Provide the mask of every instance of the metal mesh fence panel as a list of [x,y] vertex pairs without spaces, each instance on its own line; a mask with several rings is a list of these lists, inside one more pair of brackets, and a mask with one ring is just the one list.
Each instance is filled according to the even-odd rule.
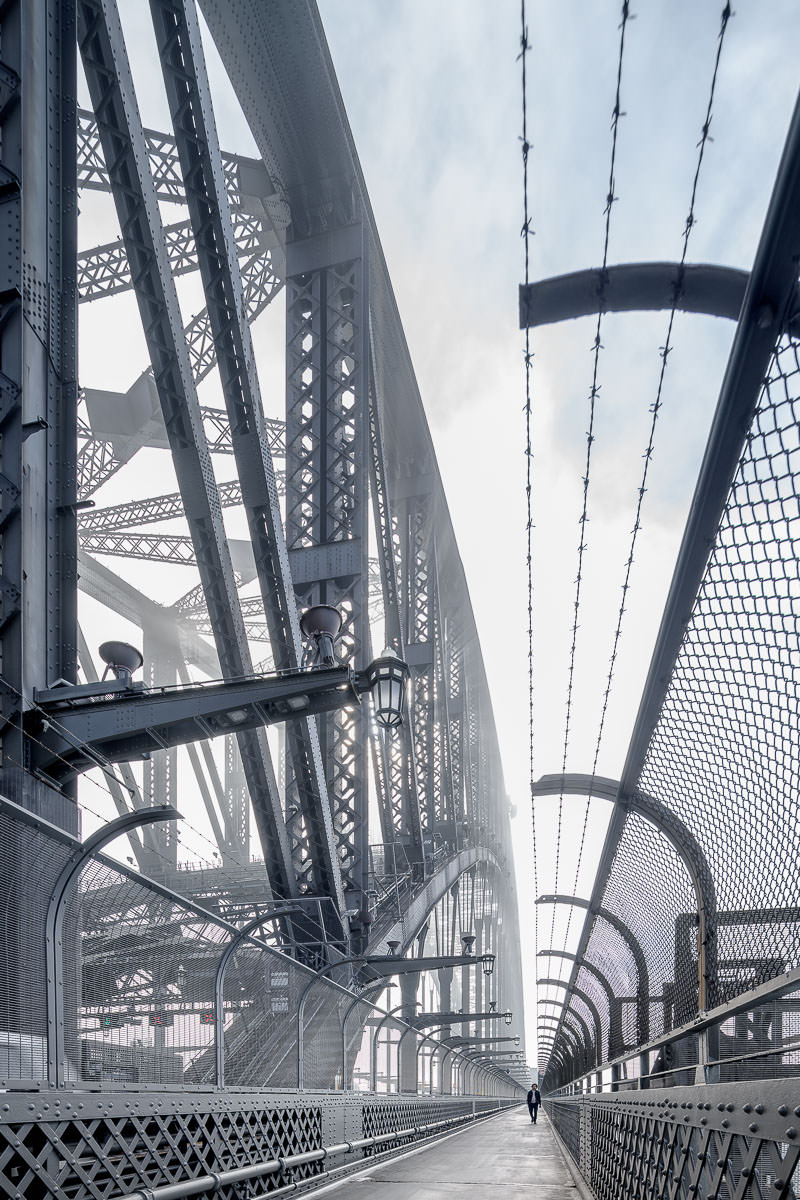
[[[48,900],[57,879],[69,856],[69,851],[32,826],[0,811],[0,952],[7,968],[0,976],[0,1081],[47,1080],[47,991],[45,957],[45,936]],[[72,935],[69,928],[64,935],[69,939]]]
[[73,979],[81,997],[79,1010],[65,1003],[65,1047],[68,1060],[82,1081],[90,1083],[199,1083],[207,1074],[206,1063],[214,1057],[215,1029],[213,995],[214,970],[225,941],[224,930],[178,903],[121,874],[101,861],[90,860],[82,870],[66,909],[66,920],[79,930],[78,946],[64,945],[63,968],[67,996]]
[[590,998],[600,1017],[601,1033],[600,1062],[604,1061],[611,1057],[609,1039],[611,1014],[609,998],[604,987],[596,975],[590,970],[582,966],[577,974],[576,985],[578,989]]
[[[800,962],[800,924],[796,908],[796,866],[800,844],[796,802],[800,783],[800,758],[797,731],[800,702],[800,426],[800,365],[797,341],[783,339],[764,387],[642,772],[640,786],[674,810],[696,835],[712,867],[720,914],[739,914],[739,920],[726,927],[724,995],[730,997]],[[775,919],[776,910],[784,912],[779,931]]]
[[282,1088],[297,1087],[297,1009],[300,996],[309,976],[285,958],[247,940],[232,956],[226,971],[224,993],[224,1049],[226,1086],[249,1086]]
[[342,1032],[341,1019],[348,998],[324,979],[308,985],[302,1017],[303,1086],[323,1090],[342,1089]]
[[[673,1024],[690,1018],[697,1010],[698,971],[696,953],[697,901],[685,864],[673,846],[662,833],[640,815],[631,813],[626,823],[604,892],[603,905],[627,926],[637,956],[641,954],[635,985],[625,994],[632,999],[622,1008],[622,1034],[625,1046],[636,1045],[669,1029]],[[598,921],[593,930],[592,939],[604,937],[609,925]],[[637,1005],[634,998],[640,998],[644,1007],[637,1026]]]

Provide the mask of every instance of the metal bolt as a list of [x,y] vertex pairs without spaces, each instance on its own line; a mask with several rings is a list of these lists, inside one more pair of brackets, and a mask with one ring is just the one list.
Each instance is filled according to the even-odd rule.
[[749,1114],[752,1110],[752,1106],[748,1103],[747,1103],[743,1105],[743,1110],[744,1112]]
[[783,1104],[778,1107],[777,1111],[779,1115],[784,1116],[788,1114],[788,1109],[786,1105]]
[[757,1123],[751,1122],[748,1127],[751,1132],[755,1133],[759,1127]]
[[760,1104],[756,1104],[754,1111],[758,1114],[763,1114],[764,1110],[764,1105]]
[[797,1129],[794,1127],[790,1127],[785,1130],[785,1135],[788,1140],[794,1140],[797,1136]]

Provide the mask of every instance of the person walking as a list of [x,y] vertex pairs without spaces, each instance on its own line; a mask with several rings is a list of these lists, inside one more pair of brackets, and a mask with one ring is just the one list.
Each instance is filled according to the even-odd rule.
[[541,1095],[535,1082],[527,1094],[527,1104],[532,1123],[536,1125],[537,1121],[538,1109],[541,1102]]

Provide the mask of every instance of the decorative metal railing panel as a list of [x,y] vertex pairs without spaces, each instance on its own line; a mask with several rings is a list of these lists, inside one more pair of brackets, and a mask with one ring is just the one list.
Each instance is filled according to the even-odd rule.
[[[141,1190],[159,1195],[159,1189],[198,1180],[198,1194],[238,1200],[254,1195],[250,1181],[226,1182],[224,1172],[257,1167],[271,1159],[289,1160],[258,1181],[259,1195],[344,1167],[361,1165],[366,1157],[395,1150],[497,1111],[505,1103],[497,1100],[452,1101],[445,1104],[421,1099],[401,1105],[356,1097],[230,1091],[224,1095],[168,1090],[146,1093],[110,1089],[103,1093],[42,1091],[36,1094],[9,1093],[0,1113],[0,1175],[9,1194],[24,1200],[81,1196],[87,1200],[105,1200]],[[337,1157],[293,1164],[292,1157],[321,1151],[322,1147],[337,1147]],[[380,1136],[381,1144],[357,1144]],[[223,1176],[215,1187],[212,1176]]]
[[800,1187],[800,1113],[794,1081],[780,1079],[743,1084],[651,1090],[615,1096],[588,1096],[548,1101],[545,1109],[575,1164],[582,1170],[596,1200],[682,1200],[697,1196],[701,1200],[795,1199]]

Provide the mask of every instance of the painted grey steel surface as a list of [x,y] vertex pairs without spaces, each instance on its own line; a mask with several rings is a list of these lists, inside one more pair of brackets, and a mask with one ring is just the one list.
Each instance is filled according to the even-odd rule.
[[519,295],[520,327],[533,327],[602,312],[637,311],[670,309],[675,301],[679,310],[737,320],[748,280],[747,272],[735,268],[704,264],[686,264],[682,268],[676,263],[656,262],[623,264],[608,267],[574,272],[521,286]]
[[[213,1194],[216,1175],[223,1187],[235,1181],[223,1173],[239,1171],[241,1180],[276,1175],[278,1185],[327,1180],[329,1172],[348,1165],[364,1165],[388,1151],[403,1149],[500,1111],[509,1101],[485,1098],[383,1097],[364,1094],[290,1093],[227,1092],[224,1096],[198,1091],[143,1092],[118,1089],[104,1093],[40,1091],[30,1107],[30,1096],[11,1095],[0,1116],[0,1142],[5,1172],[21,1196],[31,1196],[38,1187],[53,1196],[82,1194],[98,1200],[132,1194],[151,1196],[191,1194],[180,1190],[194,1180],[203,1182],[195,1194]],[[253,1166],[278,1161],[277,1166],[255,1171]]]
[[661,1089],[615,1096],[592,1096],[546,1100],[544,1108],[596,1200],[618,1200],[618,1196],[639,1195],[661,1200],[677,1196],[701,1196],[706,1200],[769,1195],[777,1200],[789,1200],[794,1196],[800,1147],[797,1112],[800,1095],[796,1080],[776,1079],[745,1083]]
[[[274,946],[323,964],[350,942],[382,951],[399,927],[403,952],[415,946],[421,964],[459,963],[462,933],[477,931],[479,955],[498,956],[491,989],[479,966],[462,965],[461,994],[471,1020],[494,995],[523,1028],[522,990],[507,801],[478,637],[438,470],[369,203],[314,4],[281,4],[263,21],[263,7],[228,4],[216,31],[224,59],[230,37],[248,29],[230,67],[235,86],[252,87],[268,60],[280,67],[248,112],[262,161],[225,155],[218,146],[193,5],[152,0],[156,33],[174,128],[166,133],[142,129],[115,0],[78,0],[79,40],[94,114],[78,113],[79,185],[113,195],[123,238],[76,256],[74,8],[67,0],[5,5],[1,16],[3,162],[25,149],[20,170],[11,163],[2,202],[9,223],[25,217],[29,271],[17,293],[40,341],[24,349],[14,287],[19,283],[23,248],[11,253],[1,329],[4,373],[26,360],[50,375],[34,420],[21,424],[20,369],[3,392],[3,675],[24,640],[31,651],[18,665],[3,715],[16,717],[22,696],[33,710],[24,747],[12,722],[4,727],[4,771],[53,731],[34,710],[47,707],[60,680],[76,678],[76,510],[147,448],[169,448],[180,492],[84,514],[81,587],[142,630],[146,683],[187,683],[190,664],[209,679],[250,673],[249,641],[267,641],[275,668],[296,668],[301,660],[296,606],[324,599],[343,607],[352,668],[372,658],[368,617],[378,591],[390,643],[407,654],[415,675],[408,725],[397,737],[369,728],[362,708],[322,728],[322,755],[313,723],[295,724],[289,736],[287,788],[278,786],[263,736],[241,730],[226,736],[224,773],[204,741],[191,753],[198,786],[221,857],[217,867],[180,870],[174,821],[163,835],[133,829],[154,799],[178,795],[183,766],[149,720],[152,754],[139,787],[125,762],[108,782],[135,858],[157,881],[91,854],[64,914],[64,937],[50,941],[63,977],[59,1036],[46,1026],[45,968],[39,954],[50,875],[76,850],[67,836],[4,814],[1,891],[6,930],[20,942],[5,989],[0,988],[1,1070],[41,1113],[2,1162],[22,1195],[31,1185],[117,1195],[132,1162],[142,1165],[141,1187],[180,1183],[187,1159],[165,1164],[165,1147],[191,1134],[174,1084],[214,1078],[214,1026],[200,1021],[219,947],[271,894],[293,898],[281,918],[233,953],[222,999],[227,1079],[294,1084],[283,1024],[299,994],[302,964],[277,954]],[[144,327],[150,362],[124,395],[99,390],[84,395],[76,417],[75,340],[77,290],[86,303],[133,289]],[[332,1089],[352,1074],[367,1007],[360,999],[351,1015],[351,1039],[337,1022],[354,997],[340,982],[310,995],[304,1074]],[[287,283],[287,422],[264,421],[248,326]],[[167,608],[114,574],[93,555],[169,556],[200,571],[181,600]],[[310,1170],[324,1141],[296,1099],[267,1118],[262,1100],[237,1121],[269,1122],[280,1157],[303,1156]],[[362,1127],[350,1131],[390,1143],[399,1129],[420,1134],[421,1120],[404,1099],[388,1110],[382,1097],[356,1109]],[[75,823],[75,809],[25,771],[8,788],[23,806]],[[202,1118],[216,1157],[188,1166],[214,1173],[244,1165],[225,1161],[231,1103]],[[47,555],[37,558],[18,538],[18,499],[29,501],[47,529]],[[291,113],[292,151],[304,159],[291,170],[271,143],[263,110]],[[173,278],[198,270],[207,306],[184,327]],[[370,845],[367,804],[369,748],[380,795],[380,843]],[[469,1068],[486,1091],[512,1094],[517,1086],[500,1066]],[[225,536],[222,507],[244,507],[249,535],[241,548]],[[199,406],[196,387],[217,367],[226,409]],[[287,550],[270,452],[286,453]],[[102,1089],[88,1104],[99,1115],[89,1131],[73,1107],[77,1083]],[[253,802],[265,863],[249,862],[248,802]],[[233,457],[237,478],[217,488],[212,454]],[[380,535],[380,588],[367,558],[371,520]],[[430,1086],[453,1089],[436,1051],[431,1055]],[[190,220],[164,224],[159,204],[186,204]],[[121,1133],[110,1088],[129,1078]],[[97,681],[90,638],[81,636],[81,661],[87,679]],[[33,878],[32,864],[42,859],[35,890],[21,907],[19,881]],[[127,724],[134,706],[105,709],[110,724]],[[41,1089],[49,1075],[64,1083],[63,1095],[47,1099]],[[48,1113],[72,1113],[69,1129],[51,1130]],[[239,596],[245,580],[259,579],[261,599]],[[42,605],[23,603],[23,584],[48,597]],[[157,524],[185,519],[190,540]],[[335,168],[326,180],[317,176],[318,152]],[[38,57],[20,51],[20,22]],[[48,32],[41,42],[29,37],[32,21]]]

